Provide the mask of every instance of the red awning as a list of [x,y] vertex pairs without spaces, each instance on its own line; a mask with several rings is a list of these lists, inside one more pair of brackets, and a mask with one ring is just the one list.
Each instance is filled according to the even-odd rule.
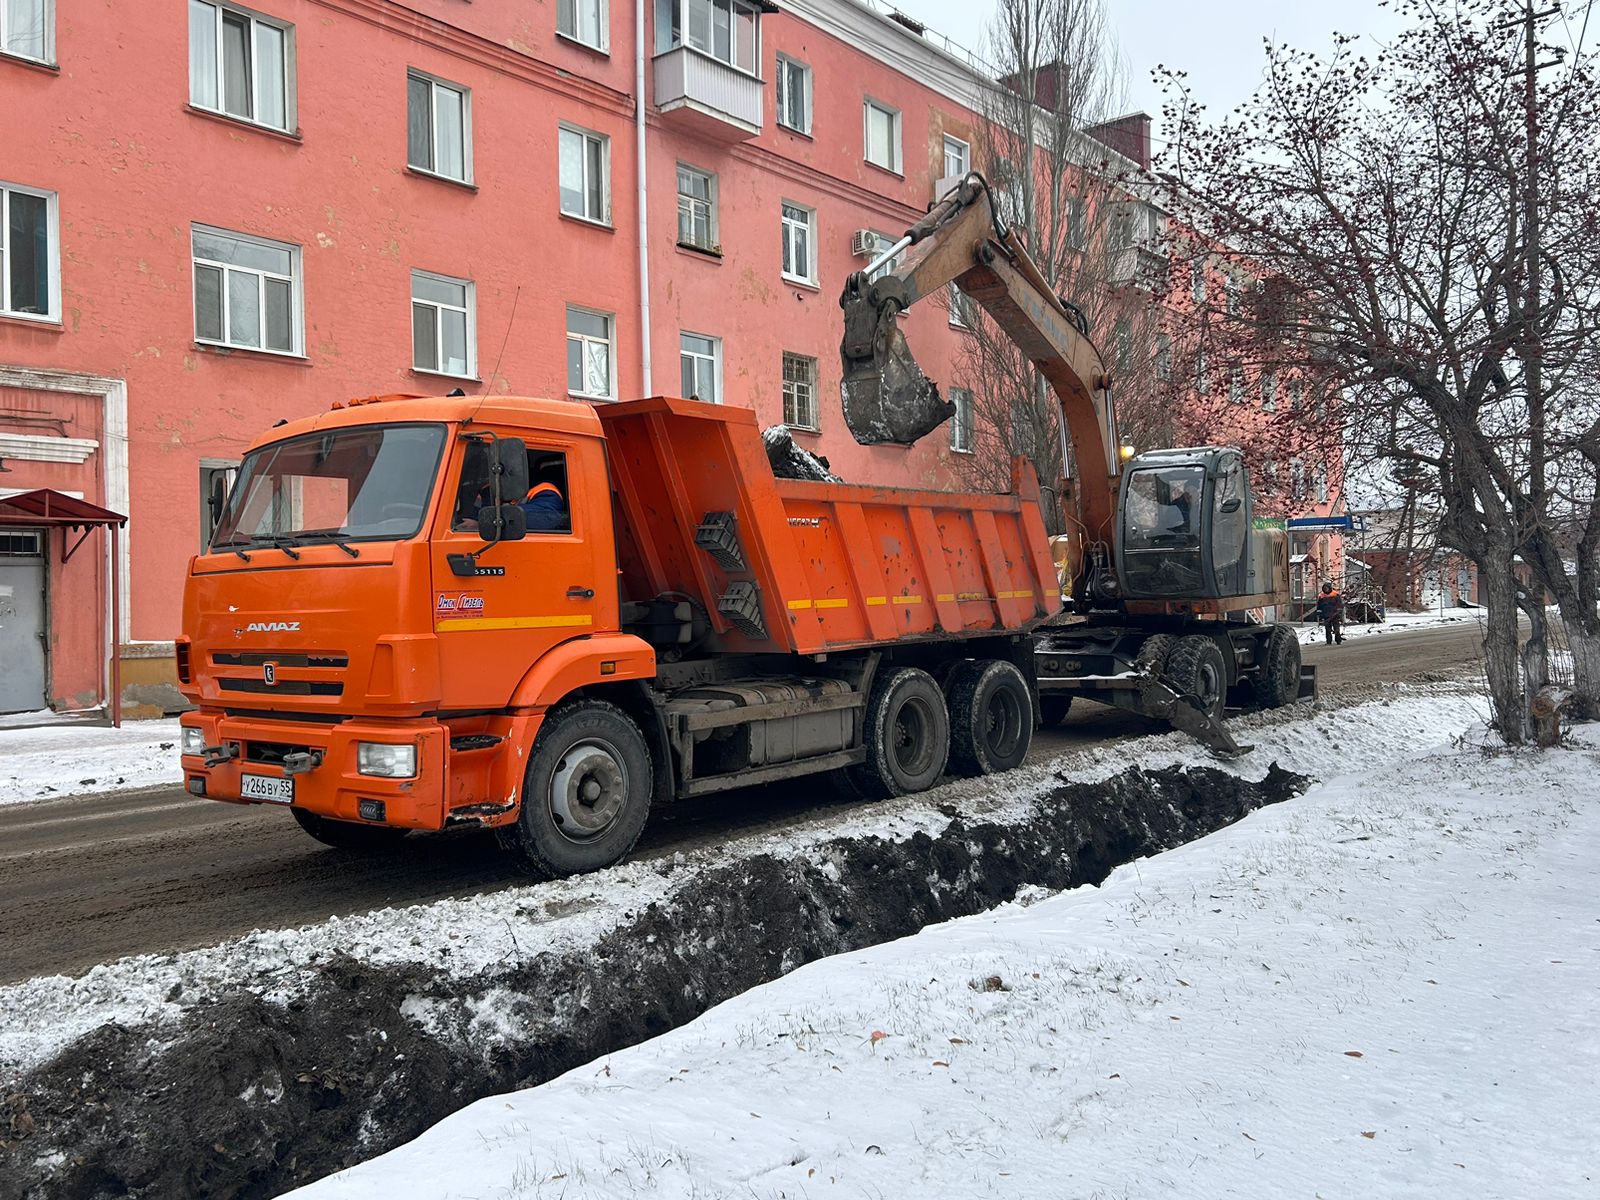
[[81,499],[74,498],[52,489],[37,489],[0,499],[0,526],[15,525],[82,528],[86,529],[98,526],[126,526],[127,517]]

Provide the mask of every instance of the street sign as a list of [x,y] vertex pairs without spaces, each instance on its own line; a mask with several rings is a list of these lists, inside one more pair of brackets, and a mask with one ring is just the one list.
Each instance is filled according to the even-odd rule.
[[1352,518],[1348,515],[1342,516],[1316,516],[1293,518],[1288,518],[1287,527],[1291,530],[1349,530],[1353,528]]

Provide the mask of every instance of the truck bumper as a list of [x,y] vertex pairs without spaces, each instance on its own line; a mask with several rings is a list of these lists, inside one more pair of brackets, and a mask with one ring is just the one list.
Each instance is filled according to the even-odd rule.
[[[336,820],[436,831],[470,810],[474,823],[495,825],[514,818],[521,777],[508,784],[506,762],[518,756],[504,752],[517,742],[509,728],[486,740],[476,729],[477,741],[492,740],[495,745],[451,753],[452,728],[431,718],[380,721],[356,717],[333,724],[237,716],[201,710],[181,717],[183,727],[199,729],[209,754],[182,754],[181,759],[186,789],[192,794],[231,803],[267,803],[298,808]],[[415,747],[415,775],[405,778],[366,775],[357,770],[359,743]],[[529,736],[529,731],[518,728],[516,736]]]

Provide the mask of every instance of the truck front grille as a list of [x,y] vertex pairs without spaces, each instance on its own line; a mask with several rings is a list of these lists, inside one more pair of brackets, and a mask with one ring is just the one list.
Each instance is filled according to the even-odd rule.
[[219,678],[217,682],[220,689],[225,691],[275,695],[310,696],[342,696],[343,684],[336,681],[280,680],[270,685],[263,679]]
[[232,652],[214,651],[211,656],[212,664],[222,666],[261,666],[270,661],[282,667],[321,668],[346,668],[350,660],[347,654],[335,651],[282,652],[266,651],[240,651]]

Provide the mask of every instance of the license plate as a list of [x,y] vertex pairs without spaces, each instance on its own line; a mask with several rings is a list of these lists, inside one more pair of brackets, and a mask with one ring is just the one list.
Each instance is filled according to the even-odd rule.
[[241,778],[241,797],[247,799],[252,799],[284,804],[292,804],[294,799],[294,782],[293,778],[243,774]]

